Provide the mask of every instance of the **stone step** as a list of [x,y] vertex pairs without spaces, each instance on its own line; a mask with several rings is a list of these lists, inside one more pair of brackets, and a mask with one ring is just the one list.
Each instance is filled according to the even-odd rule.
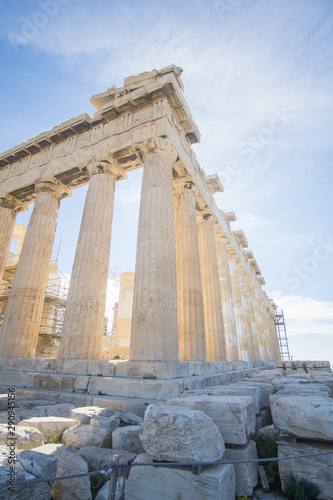
[[10,387],[16,387],[34,389],[48,389],[58,391],[66,391],[72,393],[80,393],[121,397],[157,399],[164,400],[180,397],[185,390],[194,390],[219,385],[246,377],[248,373],[253,373],[253,371],[263,369],[259,367],[225,373],[215,373],[208,375],[195,376],[171,379],[148,379],[129,377],[120,377],[80,374],[34,372],[13,370],[1,370],[1,383]]
[[[50,404],[55,403],[71,403],[77,407],[86,406],[95,406],[111,408],[117,411],[125,413],[132,412],[142,417],[143,417],[145,410],[149,404],[165,404],[164,400],[140,398],[117,397],[107,396],[102,396],[94,394],[85,394],[73,393],[65,391],[56,391],[40,389],[29,389],[16,387],[16,395],[24,397],[35,397],[38,399],[49,400]],[[7,386],[3,384],[0,388],[0,392],[7,394]]]

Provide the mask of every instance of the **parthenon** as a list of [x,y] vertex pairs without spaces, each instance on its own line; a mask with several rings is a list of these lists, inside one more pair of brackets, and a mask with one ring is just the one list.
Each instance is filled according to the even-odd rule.
[[180,67],[172,66],[126,78],[122,88],[112,87],[90,99],[96,110],[93,119],[84,113],[0,155],[0,267],[2,275],[8,253],[17,214],[34,202],[34,207],[23,244],[0,335],[0,354],[6,358],[35,358],[38,337],[59,207],[62,199],[71,195],[73,189],[89,184],[72,272],[58,357],[62,359],[101,360],[115,188],[116,183],[126,179],[128,171],[143,167],[134,288],[129,366],[151,363],[206,362],[266,362],[280,360],[280,354],[274,319],[274,305],[263,290],[264,278],[242,230],[231,230],[231,222],[237,220],[234,212],[224,213],[215,203],[214,194],[224,190],[218,175],[207,175],[199,165],[191,145],[200,141],[200,134],[184,98]]

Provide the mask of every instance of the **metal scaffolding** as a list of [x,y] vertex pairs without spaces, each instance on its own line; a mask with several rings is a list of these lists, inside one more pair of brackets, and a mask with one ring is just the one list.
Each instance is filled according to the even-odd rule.
[[286,327],[283,311],[282,309],[277,309],[275,312],[275,322],[276,328],[279,344],[281,356],[281,361],[292,361],[293,357],[290,355],[287,336]]
[[[57,348],[62,330],[69,284],[69,280],[60,272],[57,266],[60,245],[54,245],[52,253],[50,270],[44,302],[39,333],[39,345]],[[5,267],[4,274],[0,286],[0,329],[3,321],[13,283],[17,265],[19,258],[19,254],[9,254],[7,261],[7,266]]]

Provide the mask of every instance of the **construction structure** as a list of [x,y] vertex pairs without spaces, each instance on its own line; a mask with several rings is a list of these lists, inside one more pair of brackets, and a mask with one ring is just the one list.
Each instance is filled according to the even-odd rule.
[[[60,246],[54,246],[52,252],[50,266],[41,318],[36,351],[36,357],[47,358],[57,357],[60,337],[62,329],[68,291],[69,281],[59,270],[57,264]],[[14,254],[9,251],[3,273],[3,277],[0,286],[0,329],[2,324],[8,302],[9,297],[13,284],[17,267],[19,260],[26,231],[26,226],[22,223],[15,226],[13,232],[13,238],[18,240]]]
[[281,359],[283,361],[292,361],[293,357],[290,355],[287,334],[285,320],[283,311],[280,307],[275,310],[275,322],[278,340],[280,349]]

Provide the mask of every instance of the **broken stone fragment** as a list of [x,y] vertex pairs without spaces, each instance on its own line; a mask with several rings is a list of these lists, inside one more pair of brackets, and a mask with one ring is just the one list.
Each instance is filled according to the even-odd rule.
[[182,407],[161,405],[163,406],[149,406],[147,409],[145,419],[140,432],[140,439],[144,449],[147,453],[156,459],[177,462],[194,462],[199,461],[207,462],[216,461],[221,459],[225,450],[224,441],[217,427],[211,418],[207,416],[204,412]]

